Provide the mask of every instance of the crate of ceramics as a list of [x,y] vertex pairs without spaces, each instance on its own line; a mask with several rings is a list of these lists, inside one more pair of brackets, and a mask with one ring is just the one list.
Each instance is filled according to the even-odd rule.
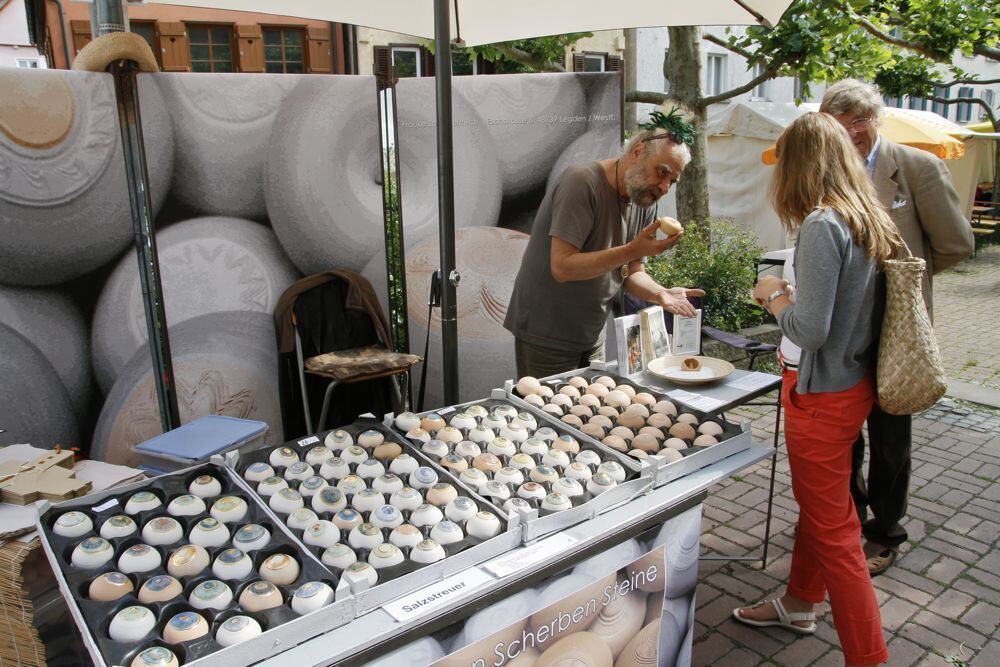
[[505,395],[518,408],[540,410],[578,436],[593,438],[606,447],[653,468],[657,486],[679,478],[748,448],[753,442],[748,424],[735,425],[717,416],[683,406],[662,393],[602,369],[586,368],[542,379],[527,377],[505,383]]
[[363,417],[352,424],[278,446],[227,458],[241,480],[285,523],[299,541],[341,580],[336,598],[354,596],[359,614],[404,594],[508,551],[520,543],[519,517],[510,520],[497,506],[459,482],[455,475],[374,418]]
[[653,487],[651,473],[644,473],[642,463],[605,446],[542,412],[524,404],[517,405],[500,390],[494,390],[493,397],[418,414],[402,413],[386,419],[423,453],[458,476],[459,482],[500,506],[510,515],[522,515],[524,540],[531,540],[586,520],[628,501]]
[[113,490],[43,507],[38,518],[42,543],[92,659],[98,665],[165,666],[187,664],[236,664],[260,660],[301,640],[350,621],[354,618],[353,601],[335,602],[338,578],[306,551],[276,517],[239,483],[227,468],[206,464]]

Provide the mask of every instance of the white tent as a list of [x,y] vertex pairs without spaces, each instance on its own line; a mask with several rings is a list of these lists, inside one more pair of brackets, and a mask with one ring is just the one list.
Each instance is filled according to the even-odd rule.
[[[709,188],[712,215],[730,217],[739,224],[753,229],[759,237],[761,245],[768,251],[786,247],[785,235],[768,199],[768,189],[775,167],[766,165],[761,160],[762,153],[774,144],[786,127],[801,114],[819,109],[817,104],[796,105],[789,103],[740,102],[714,106],[710,111],[707,128]],[[962,201],[966,215],[970,214],[981,162],[988,156],[987,146],[991,135],[980,135],[929,112],[891,108],[887,113],[918,118],[926,122],[930,119],[949,134],[965,141],[965,154],[962,158],[945,161]]]

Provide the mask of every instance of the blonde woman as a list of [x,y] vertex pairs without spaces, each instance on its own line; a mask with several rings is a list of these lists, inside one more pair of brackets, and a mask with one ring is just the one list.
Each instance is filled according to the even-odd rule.
[[884,298],[879,265],[896,254],[901,242],[890,218],[879,202],[864,166],[844,129],[827,114],[807,113],[789,126],[778,141],[779,160],[771,190],[774,207],[787,230],[798,232],[794,261],[797,285],[793,303],[786,281],[770,276],[760,279],[753,296],[774,315],[784,336],[802,349],[797,367],[784,366],[782,395],[786,438],[794,494],[800,510],[789,583],[783,597],[733,611],[737,621],[756,626],[779,626],[804,635],[815,631],[813,607],[828,595],[847,666],[876,665],[888,661],[878,606],[860,542],[860,525],[850,493],[851,449],[874,402],[873,365]]

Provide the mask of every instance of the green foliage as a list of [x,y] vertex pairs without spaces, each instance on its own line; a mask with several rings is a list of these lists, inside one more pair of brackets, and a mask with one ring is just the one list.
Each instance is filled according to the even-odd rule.
[[592,33],[585,33],[572,33],[514,41],[493,45],[484,45],[470,49],[483,57],[486,61],[494,63],[498,73],[517,73],[542,71],[542,67],[532,63],[511,59],[511,52],[523,52],[529,54],[531,58],[539,63],[549,62],[565,64],[566,50],[581,39],[592,36]]
[[[452,46],[453,66],[457,73],[481,55],[485,60],[494,64],[496,73],[532,73],[565,69],[566,50],[576,44],[579,40],[594,35],[589,32],[564,34],[469,47]],[[435,46],[434,41],[424,44],[433,54]]]
[[657,110],[653,111],[650,115],[650,121],[642,126],[646,130],[651,130],[662,129],[666,130],[674,137],[689,146],[694,144],[697,132],[695,128],[683,118],[676,106],[666,115]]
[[[808,82],[834,81],[846,77],[872,80],[887,94],[894,96],[910,95],[930,96],[935,84],[968,75],[951,63],[958,51],[968,55],[979,53],[995,59],[995,50],[1000,42],[1000,3],[993,0],[795,0],[774,28],[751,27],[741,34],[730,32],[726,41],[730,48],[749,55],[749,66],[782,64],[775,76],[798,76],[805,84],[805,94],[809,95]],[[862,26],[867,21],[870,31]]]
[[702,222],[688,222],[681,242],[670,252],[647,261],[646,270],[657,282],[665,286],[697,287],[705,290],[703,314],[706,323],[724,330],[733,331],[760,323],[764,316],[764,311],[752,301],[752,293],[756,280],[755,266],[763,251],[754,232],[736,225],[731,220],[715,219]]

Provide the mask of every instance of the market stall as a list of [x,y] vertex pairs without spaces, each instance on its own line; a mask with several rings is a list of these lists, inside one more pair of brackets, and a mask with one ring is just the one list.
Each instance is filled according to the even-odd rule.
[[[771,455],[772,447],[753,443],[747,426],[728,422],[721,413],[777,387],[778,377],[739,370],[709,384],[683,386],[646,374],[621,378],[613,366],[588,368],[526,385],[510,382],[487,398],[431,412],[371,418],[276,447],[267,444],[218,456],[206,464],[44,508],[38,521],[43,544],[86,646],[96,664],[223,664],[362,664],[384,657],[384,664],[522,664],[517,659],[544,661],[581,650],[610,664],[689,664],[700,531],[700,506],[710,485]],[[574,424],[587,407],[596,423],[614,410],[618,426],[606,430],[603,442]],[[627,422],[632,450],[615,446]]]

